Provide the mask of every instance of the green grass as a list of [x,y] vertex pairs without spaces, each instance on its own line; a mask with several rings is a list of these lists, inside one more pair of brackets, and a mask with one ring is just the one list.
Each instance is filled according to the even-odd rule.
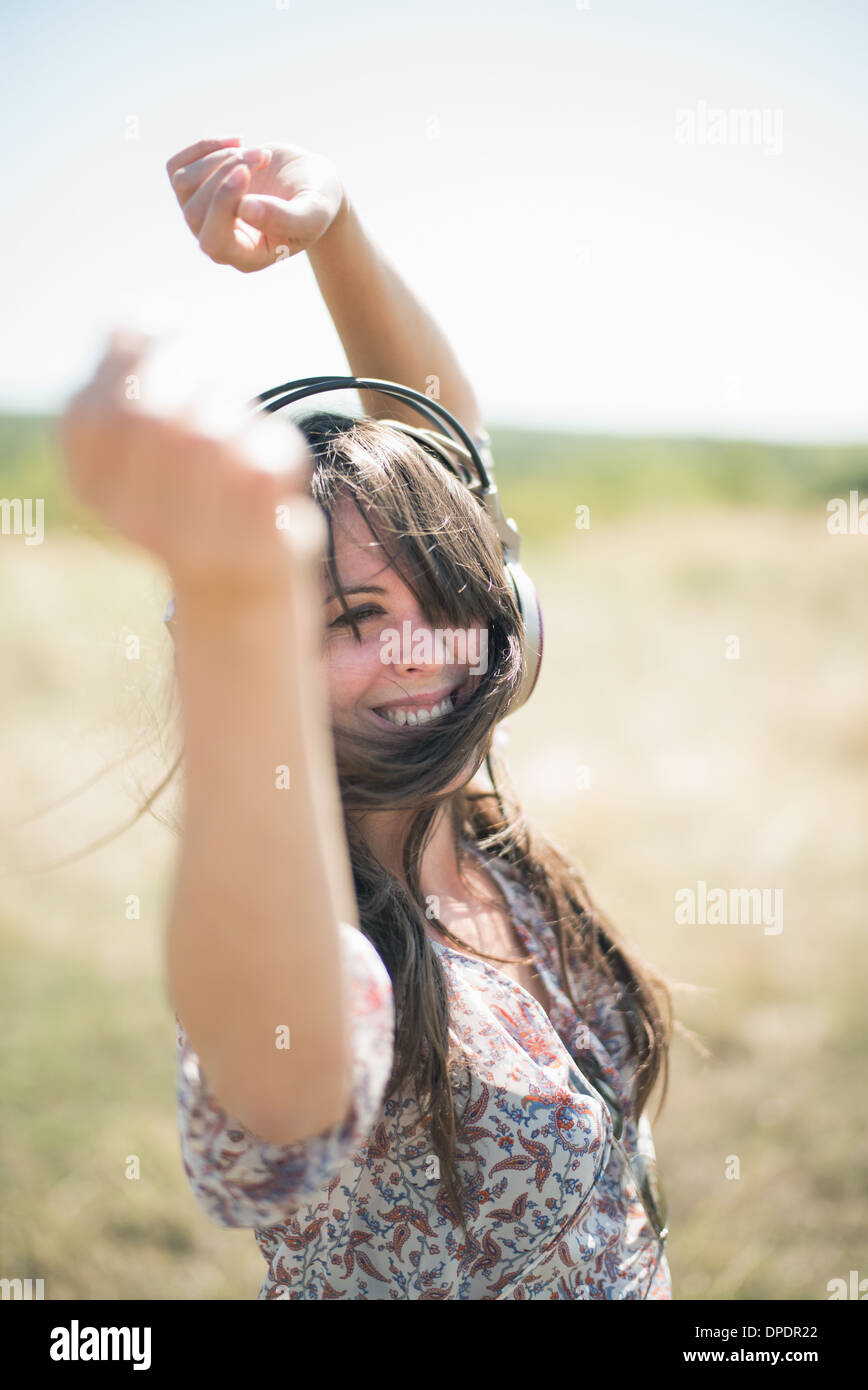
[[[658,438],[593,436],[557,431],[531,431],[490,425],[498,479],[507,512],[520,518],[522,533],[543,535],[575,525],[576,505],[587,505],[598,516],[613,517],[648,508],[722,504],[824,508],[829,497],[846,497],[851,487],[868,493],[868,445],[803,446],[697,438]],[[72,499],[59,460],[56,420],[47,416],[0,414],[0,496],[44,498],[46,529],[74,525],[94,535],[105,535],[104,528]]]

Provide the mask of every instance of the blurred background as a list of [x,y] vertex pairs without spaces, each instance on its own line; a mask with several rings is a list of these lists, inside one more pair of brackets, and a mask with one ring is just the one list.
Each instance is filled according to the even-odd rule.
[[[295,143],[330,156],[345,177],[367,227],[448,333],[484,407],[507,512],[518,519],[546,615],[545,662],[534,700],[503,727],[513,779],[528,813],[583,865],[591,890],[646,958],[687,988],[673,994],[678,1016],[698,1041],[674,1038],[667,1100],[653,1127],[670,1206],[672,1291],[679,1299],[828,1299],[830,1280],[868,1277],[868,945],[866,941],[868,712],[868,416],[865,411],[867,14],[855,0],[651,8],[637,0],[459,6],[215,0],[178,7],[96,2],[19,7],[6,17],[5,128],[24,130],[6,149],[0,362],[0,638],[2,642],[0,1004],[6,1024],[0,1086],[0,1277],[43,1278],[46,1298],[255,1298],[265,1269],[250,1232],[218,1228],[198,1209],[181,1168],[174,1098],[174,1030],[161,949],[177,841],[170,827],[177,786],[122,835],[77,858],[129,820],[170,767],[171,646],[162,624],[167,578],[72,503],[60,467],[54,417],[91,369],[109,327],[131,319],[173,328],[206,369],[242,398],[291,377],[346,370],[346,362],[304,255],[249,277],[209,262],[187,230],[164,171],[168,157],[206,135]],[[710,889],[782,891],[780,931],[751,922],[678,924],[674,897],[704,881]],[[44,501],[42,539],[15,524],[14,499]]]

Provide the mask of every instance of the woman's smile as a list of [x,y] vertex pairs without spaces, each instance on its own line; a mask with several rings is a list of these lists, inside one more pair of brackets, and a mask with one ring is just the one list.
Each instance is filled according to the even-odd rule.
[[456,685],[444,686],[400,700],[395,700],[370,708],[379,724],[387,724],[391,727],[414,726],[431,722],[451,712],[465,701],[467,695],[465,682],[460,682]]

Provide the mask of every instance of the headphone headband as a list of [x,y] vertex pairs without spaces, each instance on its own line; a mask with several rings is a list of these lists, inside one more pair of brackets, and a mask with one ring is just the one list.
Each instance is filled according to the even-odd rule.
[[[495,481],[493,462],[485,463],[474,441],[454,415],[438,402],[412,388],[384,380],[351,376],[321,376],[297,379],[260,393],[249,404],[261,413],[274,412],[314,394],[347,389],[373,390],[406,402],[440,429],[425,430],[394,420],[380,421],[417,438],[418,442],[436,451],[446,466],[460,477],[453,463],[444,456],[445,446],[441,437],[472,466],[477,478],[460,478],[481,503],[491,518],[502,544],[505,562],[516,562],[519,558],[521,537],[515,522],[503,514]],[[445,422],[458,436],[458,442],[450,438],[443,428]]]

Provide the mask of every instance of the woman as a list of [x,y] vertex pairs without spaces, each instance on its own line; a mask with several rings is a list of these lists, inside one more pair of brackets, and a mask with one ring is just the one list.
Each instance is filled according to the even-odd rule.
[[[519,813],[480,771],[523,678],[521,624],[494,528],[474,497],[403,425],[420,417],[391,398],[364,392],[360,421],[315,409],[295,426],[273,418],[214,434],[194,416],[160,416],[123,387],[141,366],[143,344],[117,334],[94,380],[68,407],[63,431],[74,488],[116,528],[163,559],[174,581],[176,662],[184,725],[184,834],[167,934],[167,981],[178,1024],[178,1095],[184,1167],[200,1204],[218,1223],[252,1227],[269,1268],[259,1298],[378,1299],[671,1298],[647,1101],[667,1058],[671,1021],[666,981],[635,958],[593,902],[577,869]],[[188,224],[211,259],[250,272],[305,249],[355,375],[424,386],[436,377],[440,399],[484,449],[488,443],[474,394],[443,334],[369,237],[330,162],[290,146],[242,150],[237,140],[212,140],[183,149],[166,166]],[[445,631],[480,640],[388,650],[388,633]],[[289,528],[274,523],[288,502]]]

